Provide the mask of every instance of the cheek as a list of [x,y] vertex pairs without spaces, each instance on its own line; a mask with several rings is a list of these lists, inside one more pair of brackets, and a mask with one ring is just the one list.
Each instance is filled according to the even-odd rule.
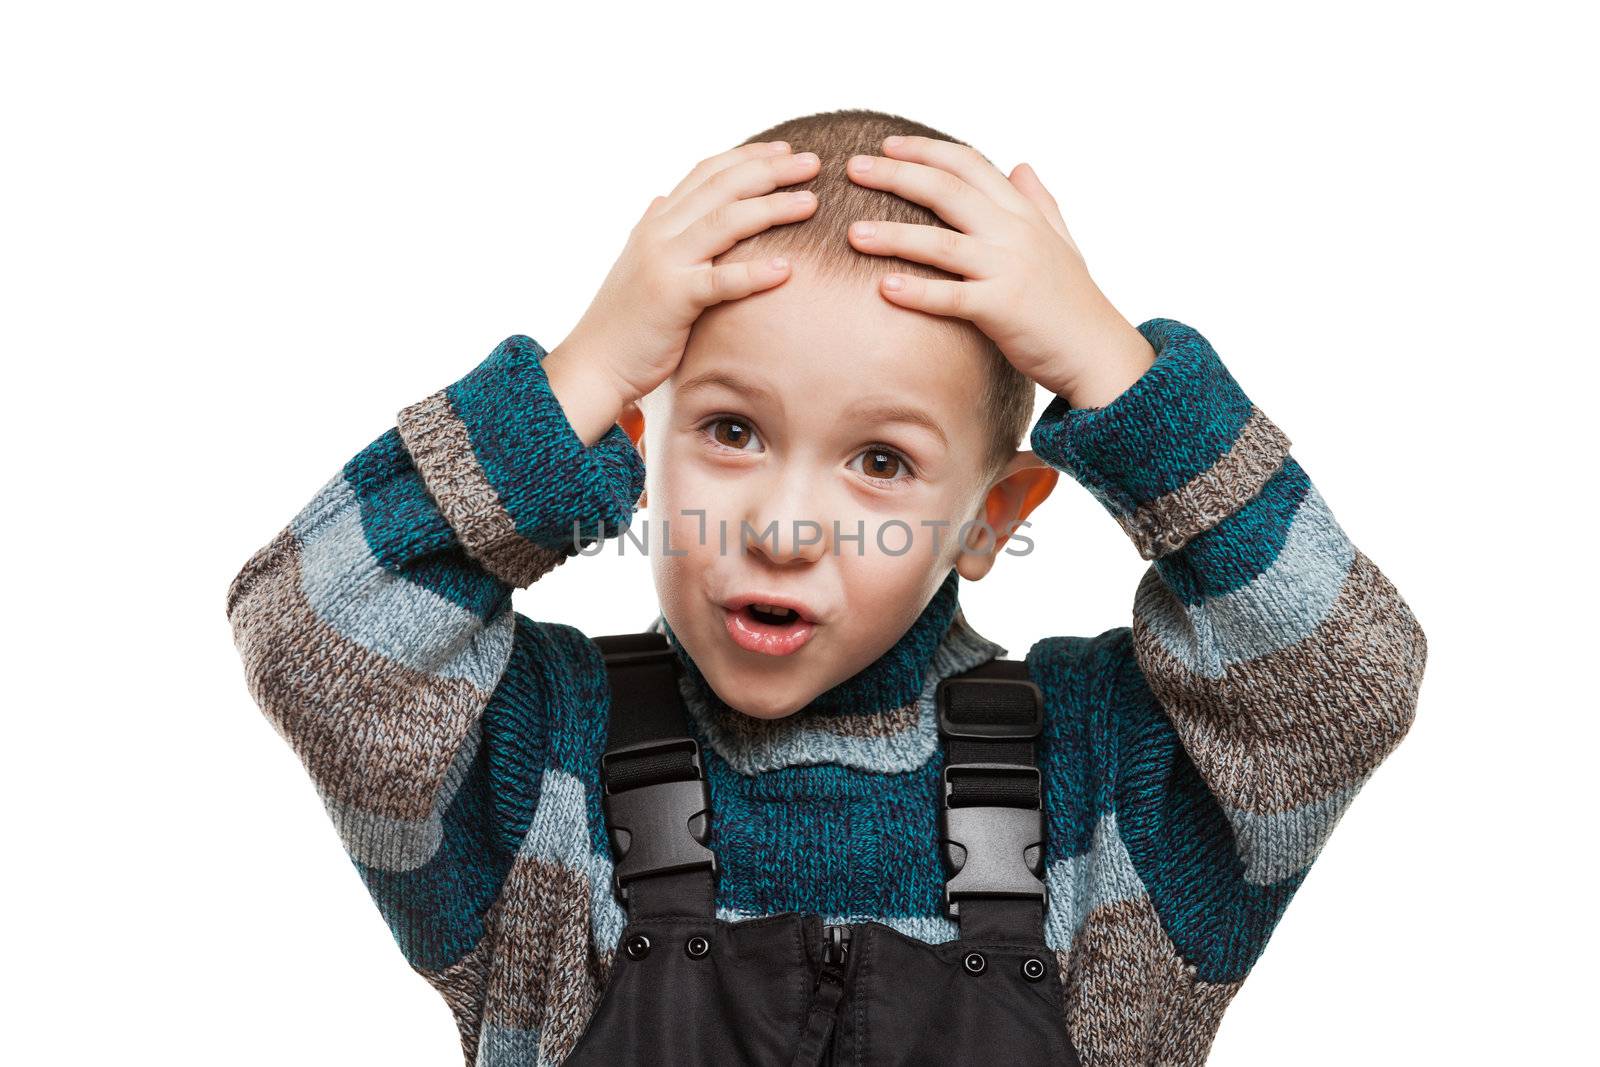
[[[839,558],[842,582],[849,608],[847,624],[852,634],[851,641],[877,647],[880,652],[894,642],[909,627],[948,571],[948,566],[938,562],[918,543],[910,551],[898,557],[873,553],[860,558],[848,553]],[[925,536],[929,531],[917,531]]]
[[692,457],[673,456],[671,447],[662,450],[669,453],[649,471],[649,506],[639,516],[648,522],[647,539],[641,530],[641,540],[646,540],[658,596],[670,625],[687,636],[702,620],[707,574],[716,567],[719,551],[718,530],[727,528],[717,502],[727,494],[719,494],[704,465],[693,462]]
[[[937,573],[933,588],[956,561],[961,527],[975,516],[970,509],[970,496],[951,487],[940,486],[920,493],[914,492],[881,513],[869,516],[866,523],[868,534],[864,550],[870,569],[883,569],[884,575],[865,574],[861,578],[862,584],[871,586],[877,580],[916,584],[908,572]],[[883,530],[881,543],[874,537],[873,530]]]
[[731,546],[737,535],[739,517],[734,509],[736,496],[711,467],[692,456],[674,457],[660,464],[660,472],[652,476],[648,512],[652,536],[659,539],[665,523],[670,525],[672,549],[690,553],[689,557],[664,562],[680,569],[701,565],[694,558],[718,552],[719,536]]

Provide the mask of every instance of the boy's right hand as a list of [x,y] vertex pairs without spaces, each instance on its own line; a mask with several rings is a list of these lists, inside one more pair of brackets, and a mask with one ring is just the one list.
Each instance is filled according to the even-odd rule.
[[617,420],[623,409],[666,381],[681,360],[692,326],[704,308],[776,286],[788,277],[791,267],[768,259],[713,265],[710,260],[743,239],[775,225],[806,219],[818,205],[811,191],[772,191],[814,178],[820,163],[812,152],[793,154],[786,142],[761,142],[741,146],[700,162],[667,197],[656,197],[631,232],[626,246],[572,334],[545,357],[544,366],[552,388],[582,441],[591,445]]

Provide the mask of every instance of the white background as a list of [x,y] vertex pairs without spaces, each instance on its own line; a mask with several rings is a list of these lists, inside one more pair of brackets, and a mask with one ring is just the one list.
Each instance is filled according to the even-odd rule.
[[[223,610],[228,580],[400,408],[465,373],[511,332],[555,346],[579,317],[644,206],[702,159],[792,115],[857,106],[904,114],[972,143],[1004,169],[1028,160],[1055,195],[1102,288],[1132,321],[1173,316],[1204,332],[1254,401],[1282,428],[1347,532],[1396,584],[1427,630],[1430,653],[1417,725],[1352,807],[1224,1020],[1213,1064],[1577,1063],[1592,1044],[1594,768],[1593,361],[1597,355],[1593,33],[1572,5],[1073,6],[748,4],[658,8],[282,3],[8,5],[0,29],[5,165],[0,167],[7,582],[5,1060],[19,1062],[458,1063],[457,1037],[444,1003],[403,962],[295,758],[248,697]],[[1127,623],[1143,561],[1089,493],[1067,479],[1035,516],[1037,550],[964,593],[972,622],[1020,657],[1043,634],[1092,634]],[[520,611],[599,633],[639,628],[655,615],[646,561],[637,554],[575,561],[517,598]]]

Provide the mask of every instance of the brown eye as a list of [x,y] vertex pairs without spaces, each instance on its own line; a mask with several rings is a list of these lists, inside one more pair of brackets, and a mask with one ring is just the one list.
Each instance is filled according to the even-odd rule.
[[751,433],[749,427],[735,419],[718,419],[713,425],[713,437],[718,443],[737,449],[744,449],[751,439]]
[[899,456],[892,452],[870,449],[862,454],[863,460],[862,471],[870,477],[889,480],[894,479],[900,472],[902,464]]

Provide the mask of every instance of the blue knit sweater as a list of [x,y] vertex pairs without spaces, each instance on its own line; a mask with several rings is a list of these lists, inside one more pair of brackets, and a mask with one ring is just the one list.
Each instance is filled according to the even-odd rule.
[[[618,426],[585,448],[547,385],[537,342],[513,336],[462,380],[402,411],[396,425],[355,456],[231,582],[227,608],[252,694],[303,760],[348,851],[410,964],[440,991],[455,1017],[468,1063],[558,1063],[578,1040],[609,974],[625,915],[615,898],[598,784],[609,698],[599,650],[576,628],[515,614],[510,594],[574,555],[574,522],[589,543],[626,525],[644,483],[641,459]],[[1065,1023],[1086,1064],[1202,1063],[1222,1015],[1344,809],[1411,724],[1427,648],[1421,628],[1392,585],[1346,537],[1277,429],[1249,400],[1199,333],[1160,318],[1140,326],[1158,358],[1139,381],[1105,408],[1073,409],[1056,397],[1031,431],[1034,451],[1088,488],[1151,563],[1134,594],[1132,622],[1091,637],[1044,637],[1025,656],[1048,708],[1041,754],[1046,814],[1047,937],[1063,977]],[[936,840],[941,755],[931,712],[936,682],[1000,652],[964,619],[953,570],[910,629],[877,661],[784,720],[752,720],[722,703],[675,639],[692,727],[704,745],[713,801],[710,844],[722,865],[716,904],[726,919],[802,910],[838,923],[877,920],[930,943],[953,938]]]

